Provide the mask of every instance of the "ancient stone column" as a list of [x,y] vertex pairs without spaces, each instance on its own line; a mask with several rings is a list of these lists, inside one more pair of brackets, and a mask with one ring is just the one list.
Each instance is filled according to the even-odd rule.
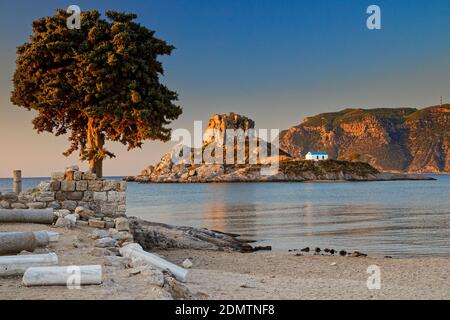
[[13,192],[17,194],[19,194],[22,190],[22,174],[21,170],[14,170],[13,173]]

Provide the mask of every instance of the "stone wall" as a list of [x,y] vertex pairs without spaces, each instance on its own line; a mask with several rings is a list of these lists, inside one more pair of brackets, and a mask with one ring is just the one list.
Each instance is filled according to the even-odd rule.
[[112,217],[125,216],[126,210],[126,181],[121,181],[100,179],[94,174],[79,171],[78,166],[74,166],[66,168],[65,172],[55,172],[51,174],[51,179],[40,183],[37,187],[21,193],[17,195],[13,193],[0,194],[0,207],[6,209],[24,209],[31,208],[35,209],[52,208],[56,210],[66,209],[73,213],[77,207],[82,207],[93,211],[99,217]]

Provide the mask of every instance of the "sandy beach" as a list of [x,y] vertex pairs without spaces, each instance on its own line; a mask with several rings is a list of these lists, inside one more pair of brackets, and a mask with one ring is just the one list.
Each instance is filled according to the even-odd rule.
[[[395,258],[373,257],[341,257],[305,255],[297,256],[293,253],[243,253],[205,250],[156,250],[160,256],[180,265],[187,257],[194,263],[189,273],[186,284],[194,299],[450,299],[450,258]],[[173,298],[165,289],[148,281],[145,274],[130,275],[129,269],[107,266],[103,266],[103,284],[98,286],[86,286],[79,290],[70,290],[65,287],[39,287],[27,288],[21,282],[21,277],[2,278],[0,282],[0,299],[169,299]],[[62,233],[60,240],[48,248],[39,250],[57,252],[61,265],[80,264],[105,264],[105,257],[91,254],[93,240],[90,236],[94,229],[87,227],[79,227],[69,230],[42,225],[24,224],[0,224],[0,231],[53,230]],[[366,284],[369,275],[366,271],[370,265],[378,265],[381,271],[381,290],[368,290]]]

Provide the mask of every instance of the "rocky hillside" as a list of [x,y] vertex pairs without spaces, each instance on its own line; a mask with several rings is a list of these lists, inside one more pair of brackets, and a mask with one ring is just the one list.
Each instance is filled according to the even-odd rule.
[[387,109],[346,109],[339,112],[320,114],[316,116],[307,118],[299,125],[281,132],[280,137],[280,147],[289,152],[292,156],[303,158],[308,151],[327,151],[333,159],[367,162],[379,170],[388,171],[400,171],[422,173],[435,173],[450,172],[450,104],[440,106],[434,106],[422,109],[407,108]]
[[[256,144],[250,144],[248,138],[244,147],[234,144],[231,158],[236,160],[239,148],[245,149],[242,163],[235,162],[230,164],[225,161],[221,163],[203,161],[198,163],[194,163],[194,155],[198,153],[205,155],[207,148],[214,147],[218,150],[223,149],[223,156],[227,153],[226,144],[226,129],[241,129],[245,130],[254,128],[254,122],[246,117],[230,113],[221,115],[214,115],[209,122],[208,129],[218,129],[214,138],[206,132],[203,138],[203,145],[201,149],[186,149],[189,153],[186,161],[178,161],[180,155],[185,151],[182,145],[178,145],[164,155],[156,165],[151,165],[144,169],[139,175],[125,178],[129,181],[167,183],[173,182],[177,183],[210,182],[240,182],[263,181],[303,181],[328,180],[367,181],[372,180],[425,179],[424,177],[396,174],[385,174],[381,173],[369,164],[363,162],[330,160],[317,162],[296,158],[281,150],[278,155],[272,155],[270,151],[274,146],[259,138]],[[266,142],[269,153],[266,157],[261,155],[260,148]],[[278,162],[278,167],[274,168],[274,161]],[[270,168],[275,170],[268,172]],[[249,159],[257,160],[256,162]]]

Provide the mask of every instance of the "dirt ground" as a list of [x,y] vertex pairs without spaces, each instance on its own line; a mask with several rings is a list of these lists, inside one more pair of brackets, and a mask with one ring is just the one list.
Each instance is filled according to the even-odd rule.
[[[223,252],[200,250],[163,250],[155,253],[179,265],[188,257],[193,263],[185,284],[198,299],[450,299],[450,258],[402,258],[362,257],[300,256],[288,253],[249,253]],[[107,266],[103,266],[103,284],[71,290],[65,287],[25,287],[21,281],[21,277],[0,278],[0,299],[171,299],[172,297],[165,289],[148,280],[145,274],[131,275],[128,269]],[[68,230],[49,226],[28,224],[0,224],[0,231],[22,231],[51,230],[61,232],[60,240],[39,252],[51,251],[58,255],[60,265],[71,265],[104,264],[105,260],[104,256],[95,256],[90,253],[93,247],[92,228],[84,227]],[[380,267],[381,289],[369,290],[366,283],[369,276],[367,268],[373,265]]]

